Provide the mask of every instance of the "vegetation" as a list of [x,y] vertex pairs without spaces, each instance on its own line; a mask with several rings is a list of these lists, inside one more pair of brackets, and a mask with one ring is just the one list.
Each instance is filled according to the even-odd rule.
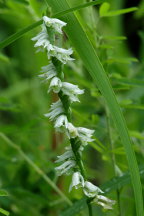
[[[111,1],[61,0],[0,0],[0,22],[1,26],[0,43],[0,86],[1,90],[0,97],[0,115],[1,119],[0,130],[0,141],[1,145],[0,158],[0,215],[7,215],[23,216],[58,215],[64,216],[81,215],[118,216],[131,215],[143,216],[143,194],[144,176],[143,155],[144,133],[143,135],[144,85],[143,71],[144,67],[144,33],[142,28],[144,13],[144,6],[143,1],[138,1],[135,5],[127,1]],[[92,203],[93,199],[87,199],[81,188],[68,191],[71,183],[71,175],[58,176],[56,170],[57,164],[55,163],[57,156],[64,153],[64,148],[69,145],[69,139],[63,133],[55,132],[53,125],[44,115],[49,110],[51,103],[57,100],[60,94],[56,92],[47,94],[48,84],[41,82],[38,76],[42,67],[49,63],[45,51],[35,53],[34,43],[31,39],[40,32],[40,26],[43,22],[42,17],[45,16],[57,18],[68,24],[63,29],[63,35],[58,42],[65,49],[72,47],[74,51],[72,56],[76,61],[68,61],[64,66],[65,82],[70,82],[85,90],[84,94],[79,96],[81,103],[71,103],[72,121],[77,128],[81,126],[95,130],[92,141],[85,148],[81,158],[84,164],[87,179],[104,191],[104,196],[116,201],[111,210],[104,209],[99,206],[97,201]]]

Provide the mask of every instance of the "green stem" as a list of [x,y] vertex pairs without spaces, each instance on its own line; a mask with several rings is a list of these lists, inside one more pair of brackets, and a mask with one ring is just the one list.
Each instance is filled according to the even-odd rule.
[[81,144],[81,142],[78,137],[74,138],[71,138],[70,140],[71,146],[75,156],[77,164],[84,179],[85,180],[86,180],[86,176],[84,166],[82,161],[81,156],[78,150]]
[[89,216],[92,216],[93,215],[92,211],[92,207],[88,198],[87,202],[88,208]]
[[45,181],[46,182],[60,195],[63,199],[64,200],[68,203],[67,204],[71,206],[72,204],[72,203],[63,193],[53,182],[38,166],[28,157],[27,156],[21,149],[19,146],[14,143],[4,134],[0,132],[0,137],[10,146],[17,151],[18,151],[18,152],[25,161],[40,175]]

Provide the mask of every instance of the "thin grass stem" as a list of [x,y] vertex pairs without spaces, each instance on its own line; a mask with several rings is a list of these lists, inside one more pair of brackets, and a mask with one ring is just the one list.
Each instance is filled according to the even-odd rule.
[[14,143],[4,134],[0,132],[0,137],[11,147],[16,150],[27,163],[42,177],[45,181],[47,183],[64,199],[67,204],[71,206],[72,204],[72,203],[65,195],[52,181],[36,164],[25,154],[19,146]]

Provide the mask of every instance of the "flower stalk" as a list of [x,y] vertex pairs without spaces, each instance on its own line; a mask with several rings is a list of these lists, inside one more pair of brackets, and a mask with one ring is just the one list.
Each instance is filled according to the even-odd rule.
[[71,48],[69,49],[64,49],[60,47],[56,46],[58,38],[62,33],[62,28],[67,24],[60,20],[51,18],[44,16],[43,18],[42,31],[35,37],[31,40],[36,41],[35,46],[39,49],[36,51],[46,51],[49,61],[49,65],[42,67],[42,74],[39,75],[40,78],[44,79],[44,81],[49,82],[49,87],[48,92],[52,91],[58,95],[59,100],[52,104],[49,112],[44,115],[54,122],[54,126],[57,131],[66,134],[70,142],[70,146],[66,147],[66,152],[58,157],[55,163],[62,163],[55,168],[59,176],[64,174],[68,175],[72,174],[72,182],[70,185],[69,191],[71,191],[73,187],[77,189],[81,187],[87,199],[88,208],[89,212],[89,216],[92,216],[92,211],[91,202],[101,206],[105,209],[111,209],[114,202],[106,197],[101,195],[103,192],[100,188],[87,181],[86,175],[84,167],[82,160],[82,152],[84,148],[88,143],[93,141],[92,137],[94,132],[95,131],[86,128],[80,127],[76,127],[72,124],[71,119],[71,104],[75,102],[80,102],[78,96],[84,93],[84,90],[82,90],[76,85],[63,81],[64,79],[63,66],[69,61],[75,60],[70,56],[73,52]]

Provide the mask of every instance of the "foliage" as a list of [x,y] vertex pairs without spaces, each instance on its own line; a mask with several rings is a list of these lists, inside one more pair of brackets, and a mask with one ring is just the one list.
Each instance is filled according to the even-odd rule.
[[[79,24],[72,26],[71,21],[73,17],[71,10],[60,7],[53,13],[61,19],[64,14],[68,24],[66,30],[68,37],[64,37],[63,43],[65,47],[73,46],[76,50],[74,54],[75,61],[64,67],[67,81],[80,85],[81,89],[85,88],[85,95],[81,97],[81,103],[73,105],[73,120],[77,126],[82,125],[95,130],[95,141],[86,148],[83,158],[89,178],[94,183],[101,186],[110,198],[115,199],[117,203],[112,211],[103,212],[99,207],[93,206],[94,215],[136,215],[136,206],[138,215],[142,215],[142,200],[138,201],[141,197],[141,187],[135,181],[139,182],[139,176],[133,152],[132,146],[135,151],[140,170],[142,186],[144,182],[143,175],[143,146],[144,142],[143,125],[144,94],[143,87],[144,79],[143,74],[144,38],[142,29],[140,25],[143,19],[143,5],[142,1],[137,5],[126,6],[124,1],[110,1],[99,5],[103,1],[98,1],[98,5],[92,6],[93,2],[84,0],[67,0],[74,13],[76,18],[83,28],[78,28]],[[40,19],[44,15],[53,16],[50,6],[54,2],[50,0],[6,0],[0,0],[0,20],[1,28],[0,41],[5,41],[0,43],[1,50],[0,55],[0,86],[1,90],[0,99],[0,115],[1,119],[0,128],[0,140],[1,144],[0,159],[0,168],[1,172],[0,179],[0,211],[2,215],[13,215],[18,216],[63,215],[87,215],[87,209],[85,200],[82,196],[81,190],[68,193],[68,189],[71,179],[67,177],[58,178],[54,170],[56,156],[61,154],[68,141],[59,134],[55,134],[51,123],[43,117],[52,101],[55,99],[55,95],[46,95],[46,85],[42,85],[37,77],[41,66],[48,64],[44,53],[35,53],[31,39],[39,30]],[[127,16],[136,23],[138,39],[137,52],[133,52],[134,43],[129,45],[129,37],[125,34],[133,29],[128,28],[123,20]],[[118,103],[123,112],[133,144],[131,145],[123,128],[124,125],[120,124]],[[96,51],[104,70],[101,75],[98,57],[94,59],[89,48],[92,44]],[[132,172],[133,186],[138,200],[136,205],[128,171]],[[117,105],[113,102],[115,97],[112,91],[111,84],[118,101]],[[89,39],[84,42],[81,34],[87,34]],[[90,64],[96,69],[93,70],[92,79],[88,72],[92,71]],[[117,131],[115,128],[115,124],[120,125]],[[129,169],[126,157],[131,165]],[[123,136],[123,142],[118,138]],[[127,148],[126,153],[123,145]]]

